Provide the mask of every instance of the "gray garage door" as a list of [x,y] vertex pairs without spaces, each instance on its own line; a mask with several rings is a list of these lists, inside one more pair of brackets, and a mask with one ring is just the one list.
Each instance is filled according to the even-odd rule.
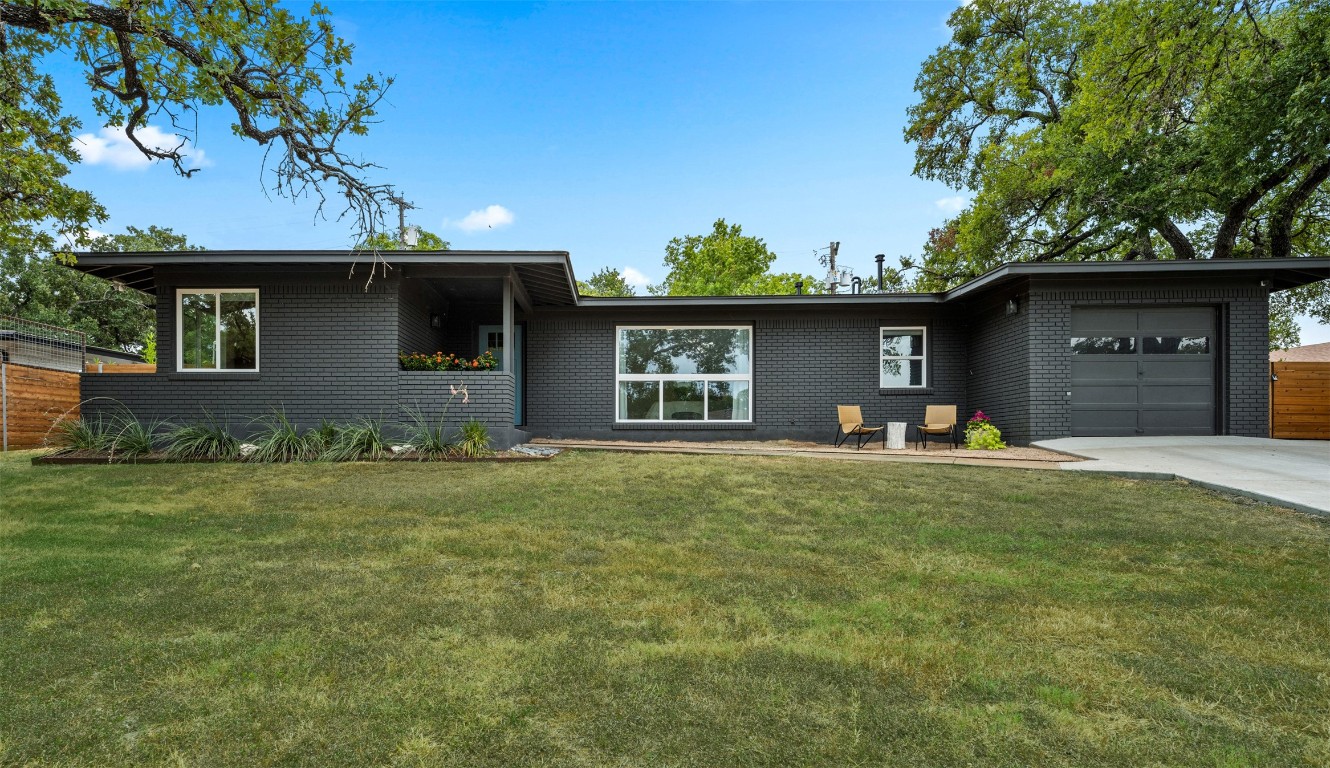
[[1073,436],[1208,435],[1215,434],[1215,311],[1211,308],[1108,309],[1084,308],[1073,310],[1071,340],[1071,430]]

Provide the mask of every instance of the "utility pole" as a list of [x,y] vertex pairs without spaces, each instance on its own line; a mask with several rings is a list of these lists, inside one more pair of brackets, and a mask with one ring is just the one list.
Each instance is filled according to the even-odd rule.
[[828,291],[833,294],[836,293],[838,287],[841,283],[841,275],[837,269],[836,262],[840,243],[837,241],[832,241],[829,245],[828,255],[822,262],[828,265],[829,270],[826,285]]
[[389,196],[389,201],[397,206],[399,210],[399,243],[405,246],[409,245],[407,241],[407,231],[405,221],[405,211],[409,209],[415,209],[415,206],[404,199],[400,196],[394,193]]

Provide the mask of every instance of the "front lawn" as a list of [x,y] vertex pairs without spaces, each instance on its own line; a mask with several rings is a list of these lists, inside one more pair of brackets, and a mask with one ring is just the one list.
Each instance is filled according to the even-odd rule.
[[754,457],[573,453],[545,463],[224,465],[32,467],[20,456],[0,463],[0,765],[645,765],[1330,765],[1330,524],[1173,483],[1139,482],[1058,472]]

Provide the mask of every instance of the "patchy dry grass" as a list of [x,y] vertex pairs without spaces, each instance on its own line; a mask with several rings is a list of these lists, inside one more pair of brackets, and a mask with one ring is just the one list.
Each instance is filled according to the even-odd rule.
[[1326,765],[1330,757],[1330,525],[1176,484],[1137,482],[1066,473],[748,457],[573,453],[547,463],[470,465],[362,464],[34,467],[11,457],[0,468],[0,764],[69,765],[1016,765]]

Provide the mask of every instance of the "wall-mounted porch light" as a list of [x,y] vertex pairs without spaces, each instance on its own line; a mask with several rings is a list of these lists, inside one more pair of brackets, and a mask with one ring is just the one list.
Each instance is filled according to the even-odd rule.
[[1019,311],[1019,304],[1017,299],[1013,298],[1006,301],[1006,315],[1016,315]]
[[443,315],[436,313],[432,313],[429,318],[431,327],[437,329],[442,327]]

